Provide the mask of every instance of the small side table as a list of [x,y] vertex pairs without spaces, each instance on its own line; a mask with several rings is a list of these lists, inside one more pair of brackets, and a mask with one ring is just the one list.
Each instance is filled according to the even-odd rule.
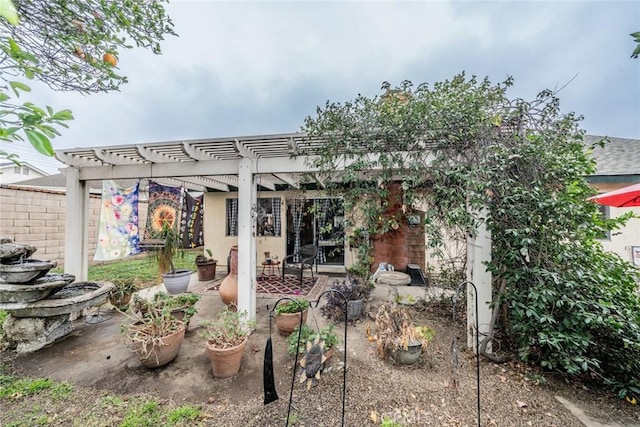
[[280,261],[271,261],[270,263],[262,262],[262,269],[261,278],[266,279],[264,280],[270,281],[277,280],[280,276]]

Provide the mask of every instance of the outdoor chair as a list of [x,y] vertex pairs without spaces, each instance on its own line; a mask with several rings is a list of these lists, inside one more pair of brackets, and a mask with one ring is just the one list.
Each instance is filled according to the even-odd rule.
[[317,253],[317,249],[313,244],[309,244],[303,246],[295,253],[284,258],[282,265],[282,277],[284,282],[285,274],[292,274],[298,276],[300,286],[302,286],[304,272],[307,268],[311,273],[313,281],[314,279],[313,267]]

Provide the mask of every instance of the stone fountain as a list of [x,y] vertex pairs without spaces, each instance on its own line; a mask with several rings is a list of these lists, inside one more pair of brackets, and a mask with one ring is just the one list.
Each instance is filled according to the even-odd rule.
[[30,258],[36,250],[34,246],[15,243],[12,239],[2,238],[0,242],[0,309],[10,313],[2,326],[6,338],[10,346],[15,346],[18,353],[27,353],[35,351],[65,336],[73,330],[71,314],[104,302],[114,285],[109,282],[75,282],[75,276],[68,274],[48,273],[51,269],[57,267],[57,262]]

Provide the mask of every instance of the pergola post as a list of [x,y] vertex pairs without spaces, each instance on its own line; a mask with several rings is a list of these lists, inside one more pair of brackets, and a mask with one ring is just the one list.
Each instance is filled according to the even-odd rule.
[[66,176],[65,217],[64,272],[75,275],[77,281],[86,281],[88,277],[88,221],[89,189],[85,181],[79,179],[80,175],[80,169],[73,167],[69,167],[65,169]]
[[[492,312],[491,304],[492,300],[492,276],[491,272],[487,270],[486,263],[491,261],[491,249],[492,245],[491,234],[487,229],[484,214],[477,231],[477,237],[467,239],[467,280],[474,284],[478,293],[477,298],[478,306],[476,314],[476,296],[472,286],[467,286],[467,346],[476,350],[476,315],[478,316],[479,342],[488,332],[488,328],[490,323]],[[487,351],[491,351],[491,341],[486,348]]]
[[254,215],[256,207],[257,190],[253,171],[254,161],[249,158],[241,158],[239,162],[238,191],[238,291],[237,295],[238,301],[238,312],[247,312],[250,321],[256,319],[256,283],[255,226]]

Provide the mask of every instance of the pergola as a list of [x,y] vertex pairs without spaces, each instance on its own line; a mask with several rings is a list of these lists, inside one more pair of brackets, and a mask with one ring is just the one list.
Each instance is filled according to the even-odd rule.
[[[65,170],[67,183],[65,237],[65,271],[74,275],[80,280],[86,280],[88,271],[88,212],[89,188],[87,181],[100,180],[137,179],[176,180],[190,188],[202,191],[238,191],[238,310],[247,311],[253,320],[256,312],[256,236],[253,215],[257,201],[257,186],[274,191],[279,184],[297,187],[300,174],[315,172],[309,165],[322,141],[299,133],[283,134],[220,138],[65,149],[56,151],[57,159],[68,166]],[[478,287],[479,324],[488,324],[490,319],[491,277],[482,263],[490,258],[491,239],[486,230],[480,230],[478,237],[468,244],[468,278]],[[469,298],[468,321],[475,325],[474,297]]]

